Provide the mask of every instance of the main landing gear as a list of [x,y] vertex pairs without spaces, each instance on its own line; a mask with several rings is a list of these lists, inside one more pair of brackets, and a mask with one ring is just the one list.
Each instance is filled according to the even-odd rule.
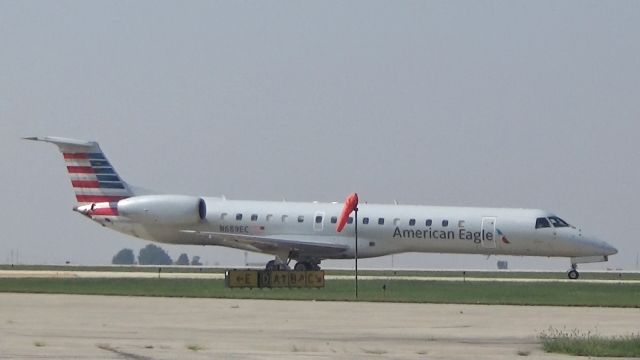
[[572,280],[575,280],[579,278],[579,273],[577,270],[577,264],[571,264],[572,269],[567,273],[568,278]]
[[291,270],[288,264],[283,262],[276,259],[275,260],[271,260],[266,264],[265,269],[267,271],[284,271]]
[[319,263],[308,261],[298,261],[294,267],[295,272],[296,271],[316,271],[320,270],[320,268]]
[[[293,269],[293,270],[298,271],[320,271],[320,259],[307,257],[300,258],[298,254],[290,252],[291,253],[276,255],[275,260],[271,260],[266,264],[265,269],[267,271],[291,271],[289,264],[292,258],[296,258],[297,261]],[[287,259],[285,261],[281,259]]]

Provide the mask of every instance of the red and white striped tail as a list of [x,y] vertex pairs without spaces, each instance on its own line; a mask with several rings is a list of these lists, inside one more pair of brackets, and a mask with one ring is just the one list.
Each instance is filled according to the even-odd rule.
[[127,183],[121,179],[96,142],[83,141],[54,137],[26,137],[25,139],[52,143],[58,146],[63,155],[67,170],[79,205],[108,202],[112,203],[134,195]]

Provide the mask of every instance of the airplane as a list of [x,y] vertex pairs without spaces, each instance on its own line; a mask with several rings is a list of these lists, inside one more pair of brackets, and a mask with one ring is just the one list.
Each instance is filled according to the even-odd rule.
[[224,198],[140,192],[121,178],[96,142],[53,137],[27,137],[23,139],[53,143],[61,152],[78,202],[73,210],[108,228],[139,238],[162,243],[222,246],[273,255],[274,259],[266,263],[265,270],[290,270],[290,261],[295,260],[294,270],[317,270],[322,260],[368,258],[410,252],[529,256],[570,258],[571,268],[567,273],[569,279],[579,279],[577,264],[608,261],[608,256],[618,253],[617,249],[607,243],[587,234],[550,212],[534,209],[426,206],[358,203],[357,194],[350,195],[344,203],[258,201],[232,200]]

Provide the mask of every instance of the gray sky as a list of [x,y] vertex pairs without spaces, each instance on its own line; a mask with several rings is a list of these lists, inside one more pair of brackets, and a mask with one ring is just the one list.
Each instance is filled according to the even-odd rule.
[[[640,7],[639,1],[440,1],[316,1],[248,1],[218,2],[8,1],[0,0],[0,150],[3,155],[0,262],[7,262],[19,252],[20,262],[106,264],[121,247],[140,249],[146,242],[103,229],[71,211],[75,199],[60,155],[53,146],[22,141],[20,136],[53,135],[98,141],[121,175],[130,183],[167,192],[225,196],[238,199],[341,201],[350,191],[358,191],[363,201],[443,205],[530,207],[547,209],[618,247],[620,252],[607,263],[581,267],[635,269],[639,246],[638,234],[640,98]],[[395,267],[494,268],[497,259],[507,259],[512,267],[563,270],[569,267],[566,259],[523,258],[411,254],[394,256]],[[162,245],[175,259],[183,250],[211,264],[236,265],[244,262],[244,252],[228,249]],[[362,262],[364,266],[391,266],[390,257]],[[263,261],[263,256],[249,255],[249,261]],[[347,267],[352,263],[341,261],[327,263]]]

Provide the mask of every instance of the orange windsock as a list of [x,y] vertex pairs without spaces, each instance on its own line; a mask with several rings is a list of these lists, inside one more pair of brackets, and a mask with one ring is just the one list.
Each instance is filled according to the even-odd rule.
[[358,204],[358,197],[357,193],[351,193],[346,199],[344,204],[343,209],[338,220],[336,228],[337,232],[341,232],[346,224],[350,214],[357,208]]

